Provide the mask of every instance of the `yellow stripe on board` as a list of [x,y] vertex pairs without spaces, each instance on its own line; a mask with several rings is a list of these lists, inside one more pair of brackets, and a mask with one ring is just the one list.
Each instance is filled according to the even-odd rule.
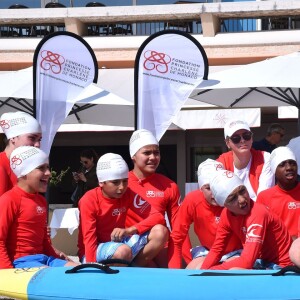
[[8,296],[14,298],[23,299],[28,300],[27,290],[28,284],[30,280],[41,268],[25,268],[23,269],[4,269],[0,270],[0,295],[4,296]]

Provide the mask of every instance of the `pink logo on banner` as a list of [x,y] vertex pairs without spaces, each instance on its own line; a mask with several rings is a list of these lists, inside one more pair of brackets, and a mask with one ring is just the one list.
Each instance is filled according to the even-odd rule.
[[22,163],[22,159],[20,157],[16,156],[15,156],[11,158],[11,167],[14,169],[19,165],[23,164]]
[[1,120],[0,125],[3,129],[7,129],[10,128],[10,125],[8,121],[6,120]]
[[65,58],[59,54],[55,53],[52,52],[48,50],[45,50],[41,52],[41,55],[42,59],[40,65],[42,69],[47,70],[51,70],[54,74],[58,74],[61,72],[62,68],[62,66],[65,62]]
[[145,62],[144,60],[144,68],[149,71],[155,69],[160,73],[167,73],[168,71],[168,65],[171,61],[171,57],[168,55],[164,53],[160,53],[152,50],[149,50],[144,53]]

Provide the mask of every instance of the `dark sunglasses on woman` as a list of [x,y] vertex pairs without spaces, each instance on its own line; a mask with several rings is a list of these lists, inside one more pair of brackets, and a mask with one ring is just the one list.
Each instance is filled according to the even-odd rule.
[[232,135],[229,139],[235,144],[236,144],[240,143],[242,138],[243,138],[243,140],[247,141],[251,140],[253,133],[249,131],[245,132],[240,135],[236,134]]

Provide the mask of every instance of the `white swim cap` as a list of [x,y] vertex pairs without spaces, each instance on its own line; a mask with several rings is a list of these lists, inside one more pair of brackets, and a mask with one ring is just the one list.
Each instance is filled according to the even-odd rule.
[[209,184],[213,176],[214,177],[215,176],[215,172],[224,169],[224,167],[222,163],[215,160],[209,159],[208,159],[203,162],[199,164],[198,169],[198,173],[197,171],[198,176],[198,180],[199,188],[206,184]]
[[10,156],[10,164],[11,168],[15,175],[19,178],[26,175],[36,168],[46,163],[49,163],[49,160],[47,154],[40,149],[32,146],[21,146],[12,151],[12,152]]
[[8,139],[24,134],[33,133],[40,133],[42,132],[41,127],[37,120],[33,117],[27,113],[18,111],[19,112],[10,112],[2,114],[0,121],[0,124],[3,131],[7,138]]
[[292,150],[288,147],[287,147],[282,146],[275,149],[271,152],[270,159],[270,165],[272,173],[275,174],[276,172],[277,166],[284,161],[288,160],[292,160],[296,161],[296,158]]
[[102,182],[110,180],[117,180],[121,179],[128,178],[128,171],[129,171],[127,163],[125,161],[120,155],[112,153],[108,153],[103,155],[99,158],[99,159],[97,163],[97,171],[98,182]]
[[210,183],[210,188],[214,196],[215,201],[219,204],[218,205],[223,207],[226,199],[231,194],[233,190],[242,185],[244,185],[243,181],[236,175],[230,171],[226,170],[223,170],[216,172],[216,174],[212,179]]

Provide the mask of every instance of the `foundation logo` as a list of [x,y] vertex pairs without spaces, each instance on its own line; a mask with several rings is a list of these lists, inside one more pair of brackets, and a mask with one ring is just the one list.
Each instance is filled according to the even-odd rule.
[[19,165],[23,164],[22,163],[22,160],[20,156],[19,155],[15,155],[15,156],[11,158],[11,168],[14,169]]
[[230,171],[226,170],[223,172],[223,175],[227,177],[228,178],[232,178],[234,175],[234,173]]
[[41,53],[42,61],[41,59],[40,67],[45,70],[50,70],[53,72],[51,73],[57,74],[61,73],[62,69],[62,66],[65,62],[65,58],[59,54],[51,52],[52,51],[47,50],[43,50]]
[[0,123],[0,125],[2,129],[6,129],[10,128],[10,125],[8,121],[6,120],[1,120]]
[[36,210],[38,215],[42,215],[46,210],[44,207],[38,206],[37,205]]
[[169,65],[171,61],[171,57],[168,55],[164,53],[160,53],[153,50],[149,50],[145,52],[144,55],[145,60],[143,65],[146,70],[151,71],[155,69],[158,72],[163,74],[167,73],[169,69],[168,65]]
[[299,209],[300,207],[300,203],[293,202],[289,202],[288,205],[288,209],[292,210],[295,209]]
[[112,215],[112,216],[116,216],[121,215],[121,214],[126,212],[126,208],[124,207],[120,207],[122,208],[117,208],[113,210]]

